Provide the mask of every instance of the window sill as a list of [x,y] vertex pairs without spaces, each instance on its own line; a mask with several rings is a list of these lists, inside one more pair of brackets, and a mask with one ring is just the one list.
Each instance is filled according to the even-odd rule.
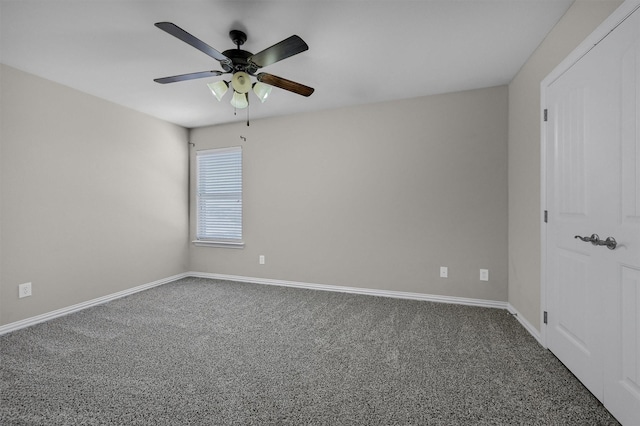
[[239,242],[221,241],[213,241],[195,240],[191,242],[196,246],[210,247],[221,248],[227,248],[244,249],[244,241]]

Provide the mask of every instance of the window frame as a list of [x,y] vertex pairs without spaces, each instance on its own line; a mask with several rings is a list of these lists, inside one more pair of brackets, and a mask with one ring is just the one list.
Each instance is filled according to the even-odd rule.
[[[229,248],[244,248],[243,231],[243,172],[242,168],[243,162],[243,154],[241,145],[236,147],[215,148],[196,151],[196,174],[195,191],[196,195],[195,206],[196,210],[195,237],[192,243],[197,246],[203,246]],[[215,171],[203,171],[201,161],[204,158],[219,155],[234,153],[239,154],[239,161],[237,165],[239,174],[239,195],[236,202],[240,203],[240,213],[231,219],[236,221],[233,227],[238,228],[237,220],[239,215],[239,236],[231,238],[225,238],[217,236],[209,236],[201,234],[202,228],[201,224],[203,208],[201,200],[204,193],[201,187],[201,180],[204,178],[203,173],[215,173]],[[212,197],[210,192],[208,197],[204,197],[210,200],[225,200],[224,196],[218,198]],[[221,225],[213,219],[210,225]],[[230,234],[234,232],[234,229],[229,229]],[[238,183],[236,178],[235,184]]]

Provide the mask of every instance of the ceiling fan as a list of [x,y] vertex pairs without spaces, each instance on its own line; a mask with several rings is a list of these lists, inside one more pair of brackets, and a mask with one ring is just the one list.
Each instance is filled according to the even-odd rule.
[[[231,30],[229,35],[236,48],[220,52],[171,22],[157,22],[155,26],[206,54],[220,62],[223,71],[216,70],[197,72],[154,79],[155,82],[163,84],[195,79],[219,76],[225,74],[232,74],[232,79],[230,83],[234,91],[234,96],[231,102],[235,108],[244,108],[248,106],[248,93],[251,87],[263,103],[273,86],[307,97],[314,93],[314,88],[264,72],[257,73],[259,69],[305,51],[309,49],[308,45],[297,35],[293,35],[267,48],[256,54],[240,49],[247,39],[246,34],[239,30]],[[229,82],[223,81],[207,84],[219,101],[229,88]],[[252,84],[250,76],[256,77],[257,82]]]

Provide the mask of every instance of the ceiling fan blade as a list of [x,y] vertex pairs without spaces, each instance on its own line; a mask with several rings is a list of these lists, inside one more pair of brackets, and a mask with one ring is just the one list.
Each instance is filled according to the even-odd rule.
[[284,89],[300,95],[308,97],[314,92],[314,89],[296,82],[279,77],[271,74],[265,73],[260,73],[256,76],[257,80],[263,83]]
[[157,22],[155,26],[181,40],[206,54],[211,57],[223,63],[231,64],[231,60],[227,57],[218,51],[184,30],[173,23],[167,22]]
[[210,77],[218,76],[223,74],[223,72],[213,70],[215,71],[208,71],[198,72],[186,74],[167,77],[154,79],[155,82],[162,84],[170,83],[188,80]]
[[298,35],[293,35],[272,46],[265,49],[249,58],[249,62],[253,63],[259,68],[261,68],[302,52],[307,51],[309,47]]

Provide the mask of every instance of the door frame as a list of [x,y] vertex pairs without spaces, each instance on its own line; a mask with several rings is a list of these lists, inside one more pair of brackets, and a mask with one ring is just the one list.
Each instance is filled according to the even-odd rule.
[[546,227],[544,219],[547,208],[547,151],[546,124],[544,120],[544,112],[547,102],[546,92],[548,87],[599,43],[623,21],[637,9],[640,8],[640,0],[626,0],[607,18],[580,44],[543,79],[540,84],[540,127],[541,141],[540,150],[541,172],[541,193],[540,226],[541,248],[540,293],[541,300],[539,316],[540,332],[540,341],[544,348],[548,348],[546,326],[544,322],[544,313],[547,309],[547,282],[546,278],[547,268],[547,248]]

